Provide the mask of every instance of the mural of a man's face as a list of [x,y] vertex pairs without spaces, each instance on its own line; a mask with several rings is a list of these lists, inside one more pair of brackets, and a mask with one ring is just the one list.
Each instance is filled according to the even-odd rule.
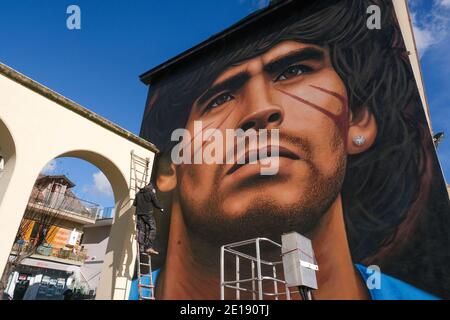
[[176,167],[178,194],[185,220],[190,231],[204,238],[220,243],[259,236],[279,235],[288,230],[296,230],[306,233],[314,229],[321,217],[338,196],[344,178],[347,149],[347,138],[350,115],[348,111],[346,87],[333,67],[326,49],[293,41],[285,41],[273,47],[262,55],[229,67],[212,84],[194,103],[186,127],[194,137],[194,121],[202,121],[203,125],[219,129],[225,137],[225,129],[279,129],[280,143],[279,174],[266,176],[260,174],[260,164],[247,164],[236,169],[232,164],[183,164]]
[[[352,299],[368,297],[354,266],[378,265],[382,272],[437,295],[448,297],[449,280],[443,276],[432,278],[432,274],[447,275],[447,270],[438,270],[448,259],[448,231],[450,220],[447,194],[424,110],[419,78],[413,72],[416,61],[402,36],[409,33],[407,8],[380,0],[286,2],[285,7],[269,7],[267,13],[236,29],[232,27],[221,35],[142,75],[141,80],[150,87],[140,135],[157,146],[161,152],[156,159],[155,180],[159,195],[170,213],[161,218],[159,235],[165,249],[163,283],[160,287],[161,297],[183,298],[184,294],[201,299],[213,297],[202,295],[218,285],[219,246],[245,240],[266,237],[280,244],[282,234],[293,231],[311,239],[320,270],[318,297],[331,298],[340,296],[344,287]],[[279,145],[279,156],[265,156],[265,142],[246,144],[245,153],[259,152],[257,163],[236,164],[242,157],[242,150],[229,142],[229,133],[240,131],[259,134],[258,139],[269,131],[268,145]],[[367,28],[367,7],[376,5],[382,13],[381,30]],[[280,251],[262,248],[262,253],[279,258]],[[278,170],[273,176],[262,173],[274,163]],[[402,289],[408,299],[414,294]],[[234,272],[234,263],[225,269]],[[400,290],[392,289],[396,297]]]

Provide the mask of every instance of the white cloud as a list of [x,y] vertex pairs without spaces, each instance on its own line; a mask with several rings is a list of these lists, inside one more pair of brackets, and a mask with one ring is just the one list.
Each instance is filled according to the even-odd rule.
[[94,184],[93,187],[93,191],[99,194],[110,196],[113,194],[111,186],[107,178],[103,173],[104,172],[99,171],[99,172],[93,174],[93,180]]
[[446,7],[450,7],[450,0],[438,0],[438,5]]
[[448,36],[450,29],[450,0],[434,0],[429,11],[426,13],[420,5],[422,2],[418,0],[409,0],[414,31],[417,47],[421,58],[427,50],[445,40]]
[[448,53],[450,50],[450,0],[409,0],[415,32],[416,40],[421,57],[426,53],[426,58],[421,61],[424,72],[425,82],[428,82],[427,89],[427,93],[430,109],[432,125],[435,133],[443,130],[447,136],[439,146],[437,150],[438,156],[447,181],[450,181],[450,145],[448,125],[448,120],[450,116],[450,109],[448,103],[450,100],[450,94],[447,84],[450,78],[450,66]]
[[113,193],[112,188],[109,181],[105,175],[100,170],[92,175],[92,184],[88,185],[84,185],[82,188],[82,192],[86,195],[93,196],[103,196],[112,197]]
[[48,162],[42,170],[42,173],[45,174],[49,174],[54,172],[57,168],[57,162],[54,158],[52,161]]
[[423,55],[429,47],[437,42],[431,30],[423,29],[420,28],[416,26],[414,26],[414,31],[417,48],[421,57]]
[[270,2],[270,0],[239,0],[239,2],[241,5],[246,4],[244,5],[249,5],[252,10],[256,10],[261,9],[267,6]]

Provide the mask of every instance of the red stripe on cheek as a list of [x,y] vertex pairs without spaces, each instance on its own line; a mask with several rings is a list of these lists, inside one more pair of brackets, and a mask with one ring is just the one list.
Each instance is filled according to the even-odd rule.
[[333,91],[314,85],[310,85],[311,87],[328,94],[340,100],[342,107],[341,111],[335,118],[335,122],[337,126],[341,133],[342,138],[345,144],[345,148],[347,144],[349,125],[349,112],[348,99],[342,95]]
[[343,96],[335,92],[316,86],[311,85],[311,87],[315,89],[323,92],[337,98],[342,104],[342,107],[340,113],[336,115],[326,109],[310,101],[293,94],[277,88],[277,90],[286,95],[314,109],[322,113],[331,119],[336,125],[340,133],[341,137],[346,147],[347,142],[348,130],[349,126],[348,119],[348,103],[347,99]]

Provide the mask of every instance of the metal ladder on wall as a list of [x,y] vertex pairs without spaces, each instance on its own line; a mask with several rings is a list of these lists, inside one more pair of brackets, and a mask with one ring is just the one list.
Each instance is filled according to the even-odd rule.
[[[138,290],[139,300],[154,300],[154,288],[151,263],[151,255],[144,252],[141,253],[139,241],[136,241],[137,251],[137,261],[138,283]],[[132,149],[131,153],[130,180],[130,185],[133,197],[130,201],[134,201],[134,195],[149,182],[149,176],[148,174],[150,161],[149,158],[143,158],[136,155]]]

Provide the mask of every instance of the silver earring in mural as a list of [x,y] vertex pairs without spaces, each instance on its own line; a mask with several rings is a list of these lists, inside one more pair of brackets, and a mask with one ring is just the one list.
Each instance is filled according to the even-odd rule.
[[353,139],[353,141],[356,146],[360,146],[364,145],[365,141],[366,143],[366,138],[363,136],[355,136]]

